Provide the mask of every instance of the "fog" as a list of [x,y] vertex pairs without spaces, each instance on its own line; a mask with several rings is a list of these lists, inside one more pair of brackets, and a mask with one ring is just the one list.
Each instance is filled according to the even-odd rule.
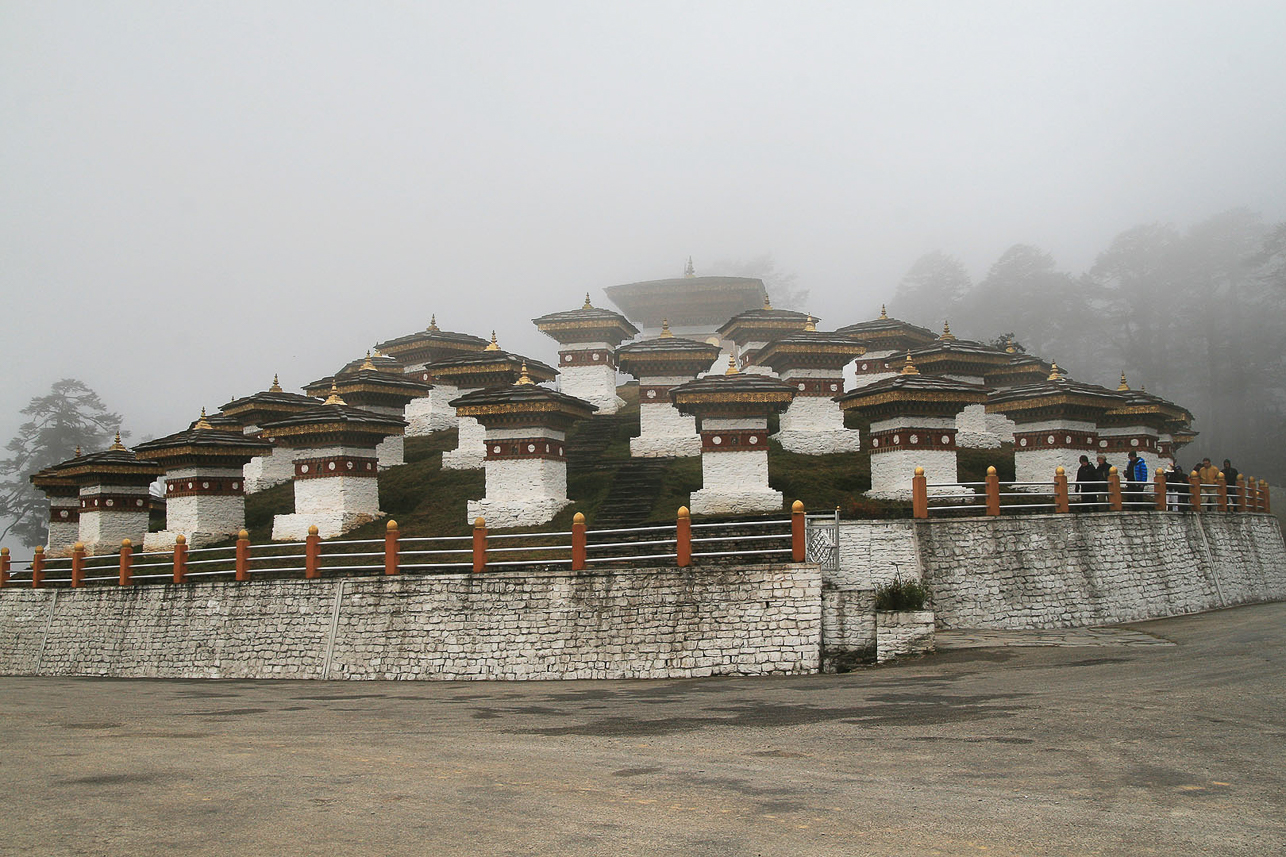
[[827,4],[675,3],[205,4],[4,2],[0,7],[0,281],[6,370],[0,383],[0,436],[12,436],[25,403],[62,376],[84,379],[138,438],[180,430],[200,410],[267,387],[275,371],[288,389],[332,372],[376,342],[424,328],[433,312],[443,329],[498,335],[502,346],[552,363],[556,346],[529,323],[538,314],[578,306],[586,290],[602,305],[604,285],[680,274],[690,254],[699,274],[722,274],[710,264],[770,255],[779,270],[793,274],[826,329],[875,316],[916,258],[936,249],[959,258],[976,283],[1010,244],[1037,244],[1068,271],[1087,271],[1115,235],[1141,222],[1190,224],[1233,207],[1249,207],[1270,223],[1286,219],[1286,9],[1281,3],[1013,3]]

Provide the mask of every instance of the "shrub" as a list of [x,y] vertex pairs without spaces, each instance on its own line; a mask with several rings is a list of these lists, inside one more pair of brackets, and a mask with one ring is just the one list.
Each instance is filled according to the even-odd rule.
[[876,589],[875,598],[875,609],[882,611],[918,611],[924,609],[930,598],[929,588],[917,580],[903,580],[899,575],[891,582],[883,584]]

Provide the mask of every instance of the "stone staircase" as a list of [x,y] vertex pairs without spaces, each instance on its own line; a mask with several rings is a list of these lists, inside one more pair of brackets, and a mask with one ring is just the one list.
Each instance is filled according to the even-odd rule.
[[567,439],[565,446],[569,475],[591,471],[616,464],[615,460],[610,463],[604,457],[608,446],[615,439],[628,436],[631,431],[636,433],[638,429],[638,415],[594,415],[581,423]]
[[599,510],[593,525],[595,530],[639,526],[647,521],[662,486],[669,459],[637,458],[620,463],[615,477]]

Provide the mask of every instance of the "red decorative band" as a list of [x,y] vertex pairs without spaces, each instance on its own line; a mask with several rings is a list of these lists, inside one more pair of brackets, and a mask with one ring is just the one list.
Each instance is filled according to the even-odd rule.
[[150,508],[149,495],[125,494],[97,494],[80,498],[80,509],[82,513],[92,511],[138,512],[148,512]]
[[329,478],[341,476],[354,477],[376,477],[378,473],[378,459],[374,457],[331,456],[295,460],[295,479]]
[[843,378],[797,378],[786,381],[796,387],[796,396],[809,397],[823,397],[828,398],[836,396],[843,392]]
[[559,352],[559,366],[565,368],[587,366],[610,366],[615,367],[614,355],[612,351],[601,349],[589,349],[587,350],[572,350]]
[[240,496],[244,494],[244,487],[241,477],[186,477],[184,478],[175,478],[167,482],[166,489],[166,498],[172,498],[194,496]]
[[1127,452],[1131,450],[1142,451],[1158,452],[1160,445],[1155,437],[1144,435],[1127,436],[1100,436],[1097,443],[1098,449],[1103,452],[1116,453]]
[[80,513],[78,508],[59,507],[55,506],[50,508],[50,515],[49,519],[51,523],[73,523],[78,521]]
[[871,433],[868,437],[872,454],[903,450],[929,450],[956,451],[956,428],[910,428],[880,431]]
[[896,372],[900,370],[901,366],[894,367],[891,360],[864,360],[859,357],[854,366],[857,375],[885,374],[891,372]]
[[1174,452],[1173,445],[1171,442],[1158,440],[1156,446],[1156,453],[1160,456],[1171,458],[1174,458]]
[[730,430],[714,430],[701,432],[702,452],[726,452],[767,451],[767,431],[763,429],[732,429]]
[[1096,435],[1078,430],[1057,429],[1038,432],[1015,432],[1015,451],[1031,451],[1045,449],[1062,449],[1095,450],[1097,443]]
[[433,382],[433,377],[431,373],[423,370],[418,370],[407,374],[408,377],[415,381],[432,384]]
[[678,385],[640,385],[639,390],[639,400],[640,404],[671,404],[669,396],[669,391]]
[[500,440],[488,440],[486,446],[486,460],[528,459],[532,458],[565,461],[564,442],[538,437]]

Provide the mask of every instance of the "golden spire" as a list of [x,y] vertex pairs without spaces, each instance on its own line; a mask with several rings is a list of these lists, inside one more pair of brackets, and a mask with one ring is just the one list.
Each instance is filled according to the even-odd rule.
[[271,387],[269,388],[269,392],[283,392],[278,379],[278,375],[274,373],[273,381]]
[[804,330],[806,332],[816,332],[815,319],[809,314]]
[[213,428],[207,419],[206,409],[202,407],[200,416],[192,428],[195,430],[209,430]]
[[684,276],[686,278],[691,278],[695,277],[695,271],[692,257],[689,256],[685,267]]
[[436,314],[431,314],[431,319],[430,324],[427,329],[429,331],[435,332],[439,330],[439,329],[436,323]]
[[329,397],[324,402],[325,405],[345,405],[347,404],[343,398],[339,394],[336,381],[333,378]]
[[770,302],[769,296],[766,292],[764,296],[763,307],[764,310],[772,310],[773,308]]
[[527,363],[524,361],[521,366],[520,376],[516,383],[519,385],[531,385],[535,383],[529,374]]
[[377,370],[373,362],[372,363],[371,352],[368,348],[366,352],[365,361],[360,365],[360,370]]
[[110,448],[111,450],[122,451],[127,448],[122,444],[121,439],[120,431],[118,430],[115,435],[115,439],[113,444]]
[[1008,353],[1012,354],[1017,353],[1017,349],[1015,348],[1012,335],[1007,338],[1007,342],[1005,350]]
[[1122,370],[1120,380],[1117,391],[1129,391],[1130,389],[1127,380],[1126,374],[1124,370]]
[[493,329],[491,336],[491,340],[484,350],[487,351],[499,351],[500,349],[497,339],[495,330]]
[[938,337],[939,341],[955,341],[957,338],[950,332],[949,321],[944,321],[943,333]]
[[728,366],[724,374],[727,375],[734,375],[739,374],[739,371],[735,355],[729,353]]
[[582,309],[588,309],[592,308],[592,306],[589,292],[586,292],[585,297],[585,301]]
[[1062,373],[1055,361],[1051,363],[1051,370],[1047,380],[1052,381],[1056,381],[1062,379]]
[[672,338],[674,334],[670,331],[667,318],[663,318],[662,331],[661,329],[660,338]]
[[1141,391],[1142,393],[1146,393],[1146,385],[1142,383],[1141,387]]
[[82,454],[82,450],[80,445],[77,445],[75,449],[74,457],[79,458]]
[[900,372],[901,375],[916,375],[920,374],[919,371],[913,363],[910,350],[908,350],[906,354],[905,362]]
[[884,304],[882,304],[879,319],[888,319],[886,308]]

